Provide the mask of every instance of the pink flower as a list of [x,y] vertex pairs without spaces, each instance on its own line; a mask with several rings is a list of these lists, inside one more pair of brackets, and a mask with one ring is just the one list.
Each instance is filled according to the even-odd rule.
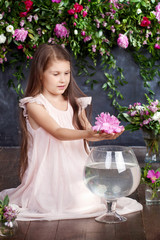
[[85,31],[82,31],[81,34],[83,36],[85,36]]
[[160,12],[160,3],[157,3],[159,4],[155,7],[156,11],[156,12]]
[[55,29],[54,27],[54,31],[56,35],[56,36],[60,38],[67,37],[69,36],[69,31],[63,26],[63,22],[62,24],[56,24]]
[[151,24],[151,20],[150,22],[149,19],[147,17],[143,17],[143,21],[142,19],[140,26],[145,27],[150,25]]
[[75,12],[81,12],[83,10],[83,6],[79,4],[76,2],[74,5]]
[[155,49],[160,49],[160,44],[156,43],[154,46]]
[[137,113],[136,109],[134,112],[133,110],[130,114],[131,117],[132,115],[132,117],[136,115]]
[[60,0],[52,0],[52,2],[60,3],[62,1]]
[[20,17],[26,17],[28,13],[28,11],[24,12],[20,12],[19,16],[20,14]]
[[147,176],[147,178],[150,178],[153,184],[154,182],[155,184],[155,182],[160,176],[160,172],[159,171],[155,172],[154,170],[149,170]]
[[17,46],[17,49],[23,49],[23,45],[21,44]]
[[155,106],[149,106],[148,109],[154,113],[159,109]]
[[150,123],[151,119],[149,119],[151,118],[147,119],[143,121],[143,125],[146,125]]
[[28,33],[28,31],[23,28],[19,29],[16,29],[14,34],[13,37],[15,37],[15,40],[18,41],[24,42],[27,37]]
[[92,39],[91,36],[87,36],[84,38],[84,42],[90,41]]
[[77,25],[75,21],[73,25],[76,26]]
[[95,122],[95,126],[92,127],[92,129],[96,131],[100,131],[105,132],[109,134],[114,133],[118,133],[124,130],[124,127],[123,126],[119,126],[120,122],[116,117],[112,115],[111,117],[109,113],[105,113],[103,112],[97,117],[96,118],[97,121]]
[[129,42],[127,36],[123,34],[119,34],[119,39],[118,37],[117,42],[118,46],[119,46],[123,48],[127,48],[129,44]]
[[78,17],[78,15],[76,14],[74,14],[74,18],[77,19]]
[[87,11],[83,11],[83,14],[82,12],[83,17],[87,16]]
[[75,13],[74,9],[69,9],[67,12],[71,15],[73,15]]

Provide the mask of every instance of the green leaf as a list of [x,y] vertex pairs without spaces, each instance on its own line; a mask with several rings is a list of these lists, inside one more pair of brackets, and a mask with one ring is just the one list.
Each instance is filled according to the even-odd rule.
[[6,195],[3,201],[3,207],[6,206],[8,206],[9,202],[9,198],[8,195]]

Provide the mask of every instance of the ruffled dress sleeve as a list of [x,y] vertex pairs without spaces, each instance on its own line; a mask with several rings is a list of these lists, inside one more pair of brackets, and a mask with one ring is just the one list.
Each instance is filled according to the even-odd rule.
[[36,97],[26,97],[20,100],[19,103],[19,107],[23,109],[23,116],[28,119],[28,114],[26,106],[27,103],[36,103],[41,105],[45,107],[46,109],[46,105],[42,99],[38,96]]
[[85,97],[77,98],[77,102],[79,106],[83,109],[84,109],[89,105],[91,104],[92,98],[90,95],[89,97]]

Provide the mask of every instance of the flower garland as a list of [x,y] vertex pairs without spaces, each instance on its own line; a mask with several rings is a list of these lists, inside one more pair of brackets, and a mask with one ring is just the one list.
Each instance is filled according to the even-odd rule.
[[[88,77],[86,82],[90,84],[92,88],[98,82],[92,78],[95,69],[97,56],[101,55],[101,62],[103,66],[105,80],[102,86],[103,90],[107,91],[108,97],[113,100],[113,105],[118,106],[116,98],[124,98],[117,86],[127,84],[123,74],[123,70],[116,65],[116,61],[112,53],[113,46],[118,46],[130,52],[134,55],[135,61],[140,65],[140,72],[148,91],[152,93],[149,83],[150,80],[154,80],[154,76],[160,73],[156,62],[159,58],[160,54],[160,32],[159,28],[160,20],[160,3],[156,0],[132,0],[128,1],[124,0],[77,0],[73,1],[65,0],[33,0],[20,0],[16,1],[6,0],[1,0],[0,5],[0,64],[4,72],[6,64],[20,63],[26,60],[29,62],[32,58],[35,50],[41,43],[56,43],[61,45],[70,49],[77,60],[79,68],[79,73],[85,72]],[[21,82],[23,78],[22,66],[18,66],[17,71],[14,75],[16,77],[9,81],[9,86],[12,86],[18,94],[23,93]],[[141,49],[144,49],[150,53],[150,57],[146,60],[142,53]],[[116,78],[112,73],[108,73],[108,67],[117,70]],[[93,66],[85,60],[88,55],[93,61]],[[13,53],[9,61],[8,52]],[[147,67],[144,68],[144,64],[148,64]],[[92,73],[89,72],[92,68]]]

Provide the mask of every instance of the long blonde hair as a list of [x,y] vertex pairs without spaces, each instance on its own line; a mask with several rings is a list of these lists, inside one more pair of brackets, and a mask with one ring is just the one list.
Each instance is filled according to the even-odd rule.
[[[41,77],[51,61],[61,60],[65,60],[70,62],[71,70],[71,76],[69,85],[63,95],[64,95],[65,99],[68,99],[73,109],[73,125],[78,129],[84,129],[84,126],[82,125],[78,115],[79,110],[79,106],[76,101],[76,98],[80,97],[84,97],[86,96],[80,89],[76,83],[73,77],[73,75],[71,63],[71,58],[69,53],[66,49],[61,46],[56,44],[52,45],[48,44],[41,44],[37,49],[34,55],[31,66],[28,82],[24,97],[30,97],[28,96],[34,97],[42,92],[43,87],[43,83]],[[21,130],[21,143],[20,166],[20,178],[22,179],[23,176],[26,169],[28,165],[28,158],[27,154],[28,150],[28,142],[29,134],[27,130],[25,119],[22,110],[21,110],[20,114]],[[85,149],[87,149],[86,145],[86,141],[84,141],[85,147]]]

